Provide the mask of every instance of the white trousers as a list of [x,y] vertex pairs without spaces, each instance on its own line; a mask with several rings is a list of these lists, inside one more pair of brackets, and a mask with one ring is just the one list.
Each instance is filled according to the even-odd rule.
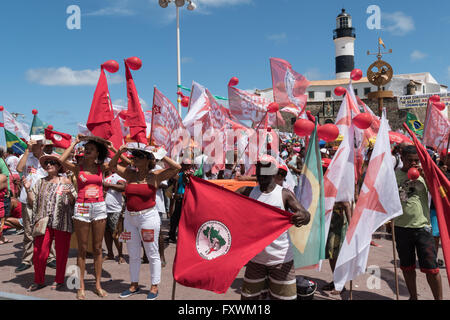
[[129,266],[131,282],[139,282],[139,276],[141,261],[141,241],[142,241],[146,255],[149,261],[152,285],[156,285],[160,283],[161,273],[161,263],[158,244],[161,222],[159,214],[155,207],[138,212],[130,212],[126,209],[124,221],[124,232],[130,232],[131,239],[126,242],[129,255]]

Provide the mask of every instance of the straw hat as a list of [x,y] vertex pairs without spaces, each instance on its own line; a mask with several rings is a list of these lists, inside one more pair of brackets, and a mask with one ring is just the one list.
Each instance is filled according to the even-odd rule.
[[60,162],[59,154],[55,153],[51,153],[53,154],[45,154],[39,158],[39,160],[41,167],[45,169],[46,168],[45,163],[46,161],[51,160],[56,161],[60,164],[60,168],[59,173],[63,173],[66,171],[61,161]]

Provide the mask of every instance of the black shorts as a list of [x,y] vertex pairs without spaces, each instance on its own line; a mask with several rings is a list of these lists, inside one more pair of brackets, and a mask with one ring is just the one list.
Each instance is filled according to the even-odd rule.
[[439,273],[439,268],[437,264],[437,255],[435,247],[435,241],[430,230],[425,229],[427,228],[405,228],[395,226],[395,234],[396,246],[400,261],[400,268],[406,271],[411,270],[415,270],[416,266],[416,250],[418,258],[420,270],[425,273],[430,273],[435,274]]

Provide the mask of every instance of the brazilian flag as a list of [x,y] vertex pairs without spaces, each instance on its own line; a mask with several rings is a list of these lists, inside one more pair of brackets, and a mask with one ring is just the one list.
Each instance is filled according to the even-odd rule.
[[418,119],[414,114],[408,112],[407,115],[407,120],[406,122],[408,127],[417,135],[421,137],[423,136],[424,125]]
[[13,152],[18,154],[22,154],[24,153],[26,148],[27,148],[27,144],[19,138],[13,133],[5,129],[5,139],[7,147],[8,148],[12,148]]
[[325,213],[324,196],[323,173],[321,157],[317,132],[317,120],[316,125],[310,139],[302,171],[298,188],[296,194],[296,198],[311,215],[309,224],[300,228],[294,226],[289,229],[290,238],[293,245],[294,259],[294,264],[295,268],[318,265],[321,260],[325,259],[325,248],[326,244],[325,233]]
[[34,115],[31,127],[30,134],[31,135],[45,135],[45,129],[48,125],[47,123],[43,121],[36,115]]

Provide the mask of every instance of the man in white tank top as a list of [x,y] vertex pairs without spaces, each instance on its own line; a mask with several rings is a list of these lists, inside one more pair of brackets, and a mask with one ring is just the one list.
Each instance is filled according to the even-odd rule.
[[[287,230],[252,259],[247,265],[244,277],[244,281],[241,292],[241,300],[258,300],[262,294],[268,292],[271,299],[292,300],[297,299],[297,290],[292,248]],[[310,215],[297,200],[292,192],[278,185],[275,180],[279,165],[275,158],[265,155],[260,158],[256,165],[256,173],[258,184],[256,187],[243,187],[237,190],[236,192],[283,210],[288,210],[294,213],[291,217],[291,223],[298,227],[308,224],[310,219]]]

